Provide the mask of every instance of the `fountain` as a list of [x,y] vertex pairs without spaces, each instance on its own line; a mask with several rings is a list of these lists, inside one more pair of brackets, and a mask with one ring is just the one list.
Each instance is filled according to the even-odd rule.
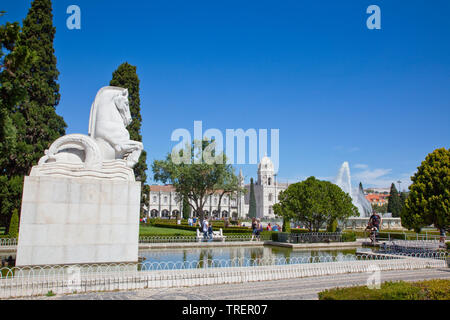
[[339,186],[342,190],[350,195],[352,199],[354,205],[357,207],[361,217],[370,217],[373,211],[371,205],[367,199],[365,198],[363,190],[360,187],[356,190],[353,189],[351,183],[351,179],[349,165],[347,161],[342,164],[335,181],[335,184]]

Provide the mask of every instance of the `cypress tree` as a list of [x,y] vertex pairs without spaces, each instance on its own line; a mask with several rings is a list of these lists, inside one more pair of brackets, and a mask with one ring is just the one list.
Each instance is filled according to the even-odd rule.
[[254,185],[253,178],[251,178],[250,182],[250,186],[249,203],[249,211],[248,216],[251,218],[256,218],[256,199],[254,189]]
[[53,44],[56,30],[53,25],[52,4],[50,0],[34,0],[27,16],[23,21],[22,31],[18,41],[18,47],[22,46],[33,52],[34,58],[28,63],[19,69],[17,73],[19,79],[26,91],[25,99],[13,110],[12,118],[17,130],[17,149],[15,155],[11,157],[7,169],[9,175],[27,175],[32,166],[44,155],[44,151],[58,138],[65,134],[66,124],[61,116],[57,115],[55,109],[60,99],[58,79],[59,73],[56,66],[56,60]]
[[[110,85],[128,89],[129,95],[129,104],[132,122],[127,128],[130,134],[130,139],[136,141],[142,142],[141,127],[142,121],[140,103],[140,81],[137,74],[137,68],[126,62],[122,64],[114,71],[112,80],[110,81]],[[146,151],[143,150],[138,162],[133,169],[135,174],[136,179],[145,183],[147,179],[146,170],[147,170],[146,157]]]
[[10,225],[9,227],[8,236],[11,238],[18,238],[19,230],[19,219],[18,210],[14,208],[13,212]]
[[[140,81],[137,74],[137,68],[126,62],[118,67],[113,73],[113,76],[110,85],[128,89],[129,95],[129,105],[132,122],[127,128],[130,134],[130,139],[136,141],[142,142],[141,127],[142,119],[140,109]],[[145,185],[147,178],[146,172],[147,168],[146,159],[146,151],[143,150],[138,162],[133,169],[137,181],[141,181],[144,185],[143,190],[145,192],[141,192],[141,213],[143,213],[146,203],[148,199],[145,197],[146,191],[150,189]]]
[[[23,178],[44,154],[44,152],[54,140],[65,134],[66,125],[62,117],[58,116],[55,110],[60,98],[57,80],[59,73],[56,67],[56,58],[54,54],[53,42],[55,34],[55,29],[53,25],[52,6],[50,0],[34,0],[21,28],[18,23],[8,23],[0,28],[0,37],[2,49],[0,55],[1,64],[0,75],[0,175],[2,194],[0,198],[0,222],[8,228],[13,212],[19,212],[20,208]],[[8,50],[7,56],[3,51],[3,47]]]
[[394,183],[391,183],[390,195],[388,199],[388,206],[387,211],[391,213],[392,213],[392,217],[400,217],[402,206],[400,197]]
[[182,209],[183,219],[188,219],[190,217],[191,213],[191,206],[189,204],[189,199],[187,197],[183,197],[183,202]]

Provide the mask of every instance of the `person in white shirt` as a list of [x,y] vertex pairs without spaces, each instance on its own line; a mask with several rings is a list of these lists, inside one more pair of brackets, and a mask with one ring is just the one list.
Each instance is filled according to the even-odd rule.
[[208,238],[208,226],[209,226],[207,218],[206,217],[203,221],[202,230],[204,235],[204,239],[207,240]]

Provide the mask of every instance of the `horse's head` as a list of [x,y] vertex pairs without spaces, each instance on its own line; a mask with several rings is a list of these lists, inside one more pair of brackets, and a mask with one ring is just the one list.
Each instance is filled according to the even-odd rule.
[[128,95],[129,95],[128,90],[129,89],[125,89],[114,98],[114,102],[123,120],[125,127],[129,125],[132,121],[132,118],[130,113]]

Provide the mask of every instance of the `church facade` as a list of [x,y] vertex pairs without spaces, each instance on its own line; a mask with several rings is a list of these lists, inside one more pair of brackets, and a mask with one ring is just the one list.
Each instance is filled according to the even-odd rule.
[[[279,193],[287,188],[289,184],[283,183],[281,184],[277,182],[273,164],[269,157],[264,156],[258,166],[257,175],[257,179],[254,185],[254,189],[256,201],[256,213],[258,218],[275,218],[273,210],[273,205],[278,202],[278,197]],[[247,217],[249,212],[250,184],[244,184],[244,178],[240,170],[239,179],[242,187],[248,190],[246,194],[224,194],[219,207],[219,193],[209,196],[204,207],[204,212],[208,217],[212,217],[217,219],[224,218],[241,219]],[[170,185],[151,185],[149,195],[149,209],[147,212],[149,218],[166,218],[175,217],[182,214],[182,201],[175,191],[174,187]],[[191,209],[191,216],[197,215]]]

